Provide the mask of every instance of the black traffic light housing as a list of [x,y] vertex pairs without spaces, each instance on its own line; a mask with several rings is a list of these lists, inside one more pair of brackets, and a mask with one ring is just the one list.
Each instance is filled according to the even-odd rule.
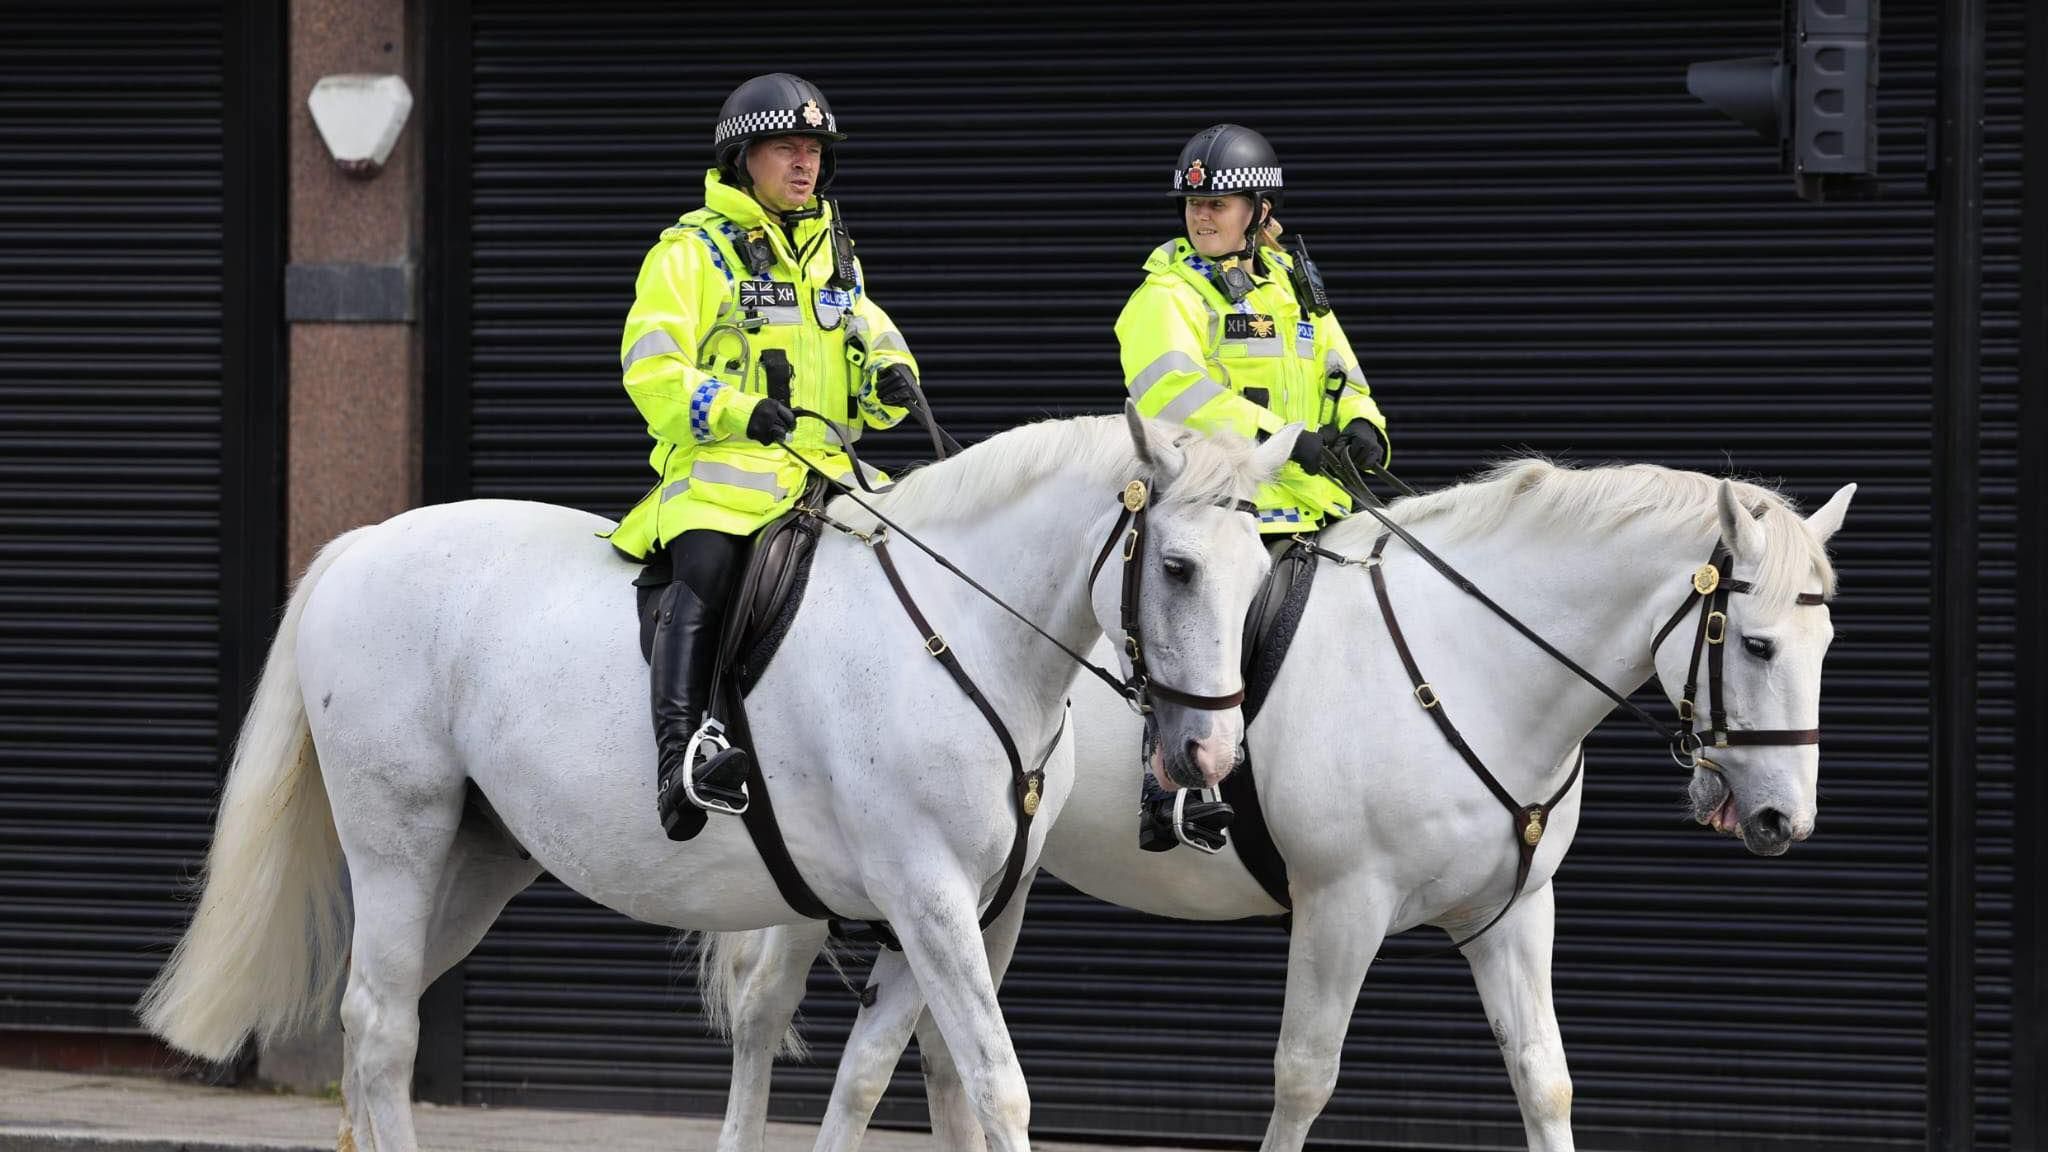
[[1877,157],[1876,114],[1879,0],[1784,0],[1780,50],[1777,55],[1695,63],[1687,69],[1687,88],[1694,96],[1779,144],[1781,168],[1794,176],[1797,195],[1812,202],[1874,195]]

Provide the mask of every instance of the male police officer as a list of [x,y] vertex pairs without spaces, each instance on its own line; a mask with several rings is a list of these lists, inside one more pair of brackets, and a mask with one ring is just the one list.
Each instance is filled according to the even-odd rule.
[[624,385],[655,441],[649,460],[660,479],[609,537],[621,551],[639,560],[666,549],[674,578],[660,593],[651,667],[654,727],[660,752],[657,789],[660,817],[670,839],[688,840],[704,827],[706,811],[744,812],[749,764],[744,750],[727,746],[708,712],[711,677],[727,602],[755,532],[790,509],[808,479],[793,450],[843,478],[853,467],[842,447],[858,439],[863,427],[892,427],[919,398],[915,361],[892,321],[870,297],[836,203],[822,198],[835,172],[834,145],[845,139],[822,92],[798,76],[775,72],[742,83],[724,102],[713,134],[717,165],[705,176],[705,204],[665,231],[643,262],[622,340]]

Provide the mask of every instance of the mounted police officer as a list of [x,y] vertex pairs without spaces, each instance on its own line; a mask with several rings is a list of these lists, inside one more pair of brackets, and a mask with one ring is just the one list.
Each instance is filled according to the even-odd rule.
[[1270,144],[1256,130],[1223,123],[1197,133],[1182,149],[1173,176],[1173,193],[1181,205],[1185,235],[1156,248],[1144,264],[1146,276],[1115,324],[1127,386],[1142,412],[1206,431],[1227,428],[1261,438],[1299,420],[1308,432],[1297,440],[1292,459],[1258,495],[1260,531],[1271,534],[1307,533],[1351,510],[1344,488],[1320,473],[1324,450],[1346,452],[1363,471],[1383,467],[1389,454],[1384,421],[1303,244],[1290,253],[1281,249],[1273,213],[1282,193],[1282,169]]
[[[1144,415],[1169,419],[1205,432],[1226,428],[1261,439],[1295,421],[1305,426],[1286,465],[1257,495],[1259,530],[1272,536],[1310,533],[1352,510],[1345,488],[1321,473],[1326,452],[1343,452],[1362,472],[1385,467],[1389,450],[1384,421],[1325,293],[1319,274],[1298,237],[1291,252],[1281,249],[1279,225],[1272,215],[1283,190],[1282,167],[1264,136],[1238,124],[1217,124],[1194,135],[1180,151],[1171,190],[1179,205],[1185,234],[1156,248],[1144,264],[1145,276],[1115,324],[1127,388]],[[1148,775],[1140,842],[1155,851],[1173,847],[1179,830],[1228,808],[1160,792]]]
[[777,73],[752,78],[734,90],[722,106],[713,135],[717,166],[705,174],[705,204],[665,230],[642,264],[622,340],[623,385],[656,442],[648,460],[660,479],[611,534],[612,544],[636,559],[668,560],[669,582],[660,590],[651,660],[653,720],[659,749],[658,804],[669,838],[687,840],[703,828],[707,811],[744,812],[749,764],[745,750],[726,745],[709,698],[724,614],[754,533],[792,508],[809,478],[796,452],[844,478],[855,466],[843,449],[867,427],[893,427],[919,399],[916,363],[891,319],[869,296],[837,203],[823,198],[835,172],[835,146],[845,138],[823,93],[796,75]]

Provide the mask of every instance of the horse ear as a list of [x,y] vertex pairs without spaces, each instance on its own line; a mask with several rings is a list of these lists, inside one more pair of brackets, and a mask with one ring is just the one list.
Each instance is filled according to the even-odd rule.
[[1825,544],[1839,529],[1844,521],[1848,509],[1858,485],[1851,483],[1843,486],[1819,509],[1805,520],[1806,525],[1820,543]]
[[1288,424],[1257,447],[1251,458],[1252,465],[1261,482],[1271,481],[1277,474],[1280,468],[1289,458],[1298,436],[1306,434],[1303,423],[1297,422]]
[[1754,561],[1760,558],[1764,545],[1762,529],[1755,519],[1738,501],[1732,483],[1723,479],[1718,486],[1717,499],[1721,536],[1735,557]]
[[1156,480],[1162,481],[1178,474],[1184,465],[1184,455],[1172,436],[1163,433],[1157,423],[1142,416],[1134,400],[1127,399],[1124,412],[1136,456]]

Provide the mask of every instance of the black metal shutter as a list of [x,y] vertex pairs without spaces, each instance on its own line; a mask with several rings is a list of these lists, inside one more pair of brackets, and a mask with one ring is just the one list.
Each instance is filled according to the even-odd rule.
[[[179,893],[203,856],[218,779],[223,685],[223,423],[231,408],[224,395],[226,14],[217,2],[10,7],[0,28],[0,334],[0,798],[0,1027],[132,1033],[132,1006],[186,917]],[[275,574],[249,581],[259,596],[274,590]],[[242,221],[245,231],[276,219],[273,212]]]
[[[686,22],[657,4],[549,5],[476,0],[473,39],[469,301],[466,432],[442,445],[468,467],[449,493],[547,498],[617,514],[645,487],[643,433],[616,384],[616,338],[639,260],[661,226],[696,203],[711,117],[730,86],[754,72],[790,69],[821,83],[849,132],[839,183],[876,293],[910,336],[946,424],[970,438],[1043,413],[1107,409],[1120,397],[1111,323],[1149,246],[1174,233],[1163,176],[1182,139],[1221,118],[1257,124],[1275,140],[1294,188],[1281,216],[1312,240],[1393,429],[1398,468],[1435,484],[1522,446],[1592,463],[1618,457],[1774,477],[1811,504],[1851,479],[1863,487],[1836,549],[1844,579],[1829,673],[1820,832],[1786,858],[1758,861],[1680,819],[1682,776],[1637,732],[1616,726],[1593,740],[1584,830],[1560,878],[1556,984],[1583,1148],[1871,1148],[1918,1142],[1923,1123],[1930,214],[1920,175],[1932,100],[1932,5],[1885,5],[1881,201],[1819,207],[1796,203],[1765,146],[1685,95],[1687,62],[1771,50],[1777,3],[1295,5],[1279,27],[1230,2],[1118,7],[1058,2],[937,17],[916,5],[868,6],[758,22]],[[1192,926],[1134,917],[1041,882],[1004,998],[1031,1085],[1037,1132],[1255,1138],[1267,1109],[1286,941],[1264,925]],[[690,974],[659,931],[631,925],[549,884],[518,900],[468,966],[465,1090],[469,1099],[716,1109],[727,1058],[691,1017]],[[1994,3],[1986,398],[1986,627],[1980,1084],[1985,1147],[2006,1140],[2010,813],[2010,593],[2018,4]],[[1413,959],[1440,936],[1392,941],[1367,982],[1320,1139],[1342,1145],[1522,1146],[1516,1106],[1462,963]],[[821,972],[806,1010],[818,1060],[778,1076],[778,1115],[816,1114],[851,1004]],[[916,1123],[920,1107],[906,1075],[883,1117]]]

